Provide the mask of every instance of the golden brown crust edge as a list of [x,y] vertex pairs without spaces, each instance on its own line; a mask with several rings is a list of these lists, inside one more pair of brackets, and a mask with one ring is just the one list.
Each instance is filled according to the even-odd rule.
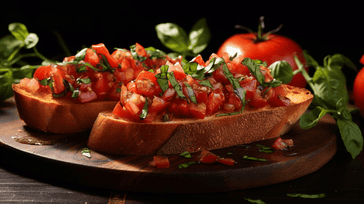
[[210,150],[250,143],[256,141],[273,138],[280,136],[287,132],[293,124],[297,122],[300,116],[306,111],[314,96],[307,90],[286,85],[289,93],[287,97],[291,99],[292,103],[286,107],[281,107],[251,111],[247,111],[242,114],[229,116],[212,117],[201,120],[192,119],[176,122],[154,123],[149,124],[126,122],[122,120],[114,118],[111,112],[101,112],[95,122],[88,141],[88,146],[92,149],[105,153],[125,155],[168,154],[177,154],[185,151],[194,152],[204,149]]
[[117,101],[105,101],[93,102],[82,104],[77,104],[65,99],[52,99],[51,97],[45,98],[34,96],[20,88],[19,84],[13,84],[12,87],[14,92],[14,96],[20,119],[21,119],[30,127],[48,133],[71,133],[82,132],[91,130],[93,124],[96,119],[99,112],[108,110],[112,110],[117,103]]

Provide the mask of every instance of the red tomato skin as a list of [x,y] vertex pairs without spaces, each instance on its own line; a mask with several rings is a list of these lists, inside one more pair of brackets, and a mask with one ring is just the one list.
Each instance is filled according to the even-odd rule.
[[216,160],[219,164],[220,163],[227,165],[234,165],[235,164],[235,160],[234,160],[230,158],[219,158]]
[[169,168],[170,166],[170,164],[168,158],[164,156],[154,156],[152,161],[148,163],[152,166],[156,166],[158,168]]
[[206,164],[210,164],[215,163],[218,158],[218,156],[217,156],[211,152],[207,150],[202,150],[201,153],[200,157],[199,162]]
[[[362,117],[364,117],[364,66],[357,74],[354,81],[353,86],[353,99],[355,104],[358,108],[360,111]],[[361,61],[364,65],[364,54],[362,58],[361,57]]]
[[[297,55],[301,63],[306,64],[302,51],[302,49],[297,43],[290,39],[286,37],[275,34],[268,35],[268,40],[261,42],[255,42],[256,36],[252,33],[246,33],[244,34],[236,34],[227,39],[220,47],[217,52],[218,56],[223,56],[223,53],[226,52],[231,56],[236,55],[234,54],[242,55],[246,58],[257,59],[267,62],[267,66],[271,65],[273,62],[283,60],[287,61],[291,66],[294,71],[298,69],[293,56]],[[300,87],[304,88],[307,83],[302,74],[296,74],[293,78],[289,85]],[[306,71],[308,71],[308,67],[305,67]]]

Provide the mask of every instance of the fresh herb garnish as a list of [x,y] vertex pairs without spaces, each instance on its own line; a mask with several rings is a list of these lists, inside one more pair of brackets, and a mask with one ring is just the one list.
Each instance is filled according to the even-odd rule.
[[263,74],[262,74],[260,70],[260,66],[266,66],[266,63],[262,63],[262,61],[258,60],[253,60],[249,58],[244,58],[244,61],[243,59],[242,64],[246,65],[249,69],[250,71],[255,77],[262,86],[267,87],[276,87],[282,84],[282,82],[276,79],[273,79],[273,80],[269,82],[265,82],[265,78]]
[[214,88],[209,80],[202,80],[204,81],[199,81],[199,85],[200,84],[204,86],[206,86],[210,88],[214,89]]
[[82,83],[87,84],[91,83],[91,78],[79,78],[75,81],[77,81],[77,83]]
[[175,90],[177,94],[180,98],[185,98],[185,95],[183,93],[180,85],[175,78],[174,73],[175,72],[168,72],[167,75],[167,77],[171,84]]
[[269,147],[263,145],[257,144],[255,145],[259,147],[260,147],[259,152],[269,153],[273,153],[273,150]]
[[188,162],[181,164],[179,164],[178,168],[180,169],[184,168],[188,168],[190,165],[195,164],[198,162],[194,162],[190,161],[192,162]]
[[181,152],[180,156],[186,158],[192,158],[191,154],[187,151],[186,151],[182,153]]
[[344,65],[356,71],[355,65],[346,57],[340,54],[325,57],[323,66],[320,66],[308,53],[304,52],[306,60],[309,66],[313,66],[316,70],[313,76],[311,78],[304,68],[303,64],[295,57],[299,70],[303,75],[314,94],[314,98],[311,104],[312,111],[301,116],[299,123],[302,129],[308,129],[316,126],[318,122],[324,115],[329,114],[336,120],[342,139],[347,150],[351,155],[353,159],[363,150],[363,137],[360,129],[352,120],[351,112],[348,110],[347,105],[349,102],[349,95],[346,88],[346,79],[344,74],[341,69]]
[[155,27],[157,35],[162,44],[166,47],[177,53],[181,54],[184,58],[187,56],[195,56],[201,52],[206,48],[211,37],[211,35],[206,22],[206,18],[202,18],[195,23],[192,28],[188,35],[184,29],[178,25],[173,23],[165,23],[159,24]]
[[169,87],[169,85],[167,75],[169,67],[168,65],[164,65],[160,67],[161,73],[155,75],[156,78],[158,83],[161,88],[162,92],[166,91]]
[[261,204],[265,204],[265,202],[259,199],[255,199],[245,198],[244,199],[252,203]]
[[189,97],[192,102],[197,104],[197,100],[193,90],[191,86],[187,83],[184,83],[187,88],[187,92]]
[[243,159],[257,161],[262,161],[265,162],[269,160],[262,158],[260,158],[250,157],[246,155],[245,156],[244,154]]
[[142,110],[141,114],[139,116],[141,120],[144,120],[146,117],[148,113],[148,101],[149,100],[145,99],[145,103]]
[[308,198],[313,199],[319,198],[323,198],[326,197],[325,193],[322,193],[318,194],[287,194],[287,196],[292,197]]
[[[227,66],[225,62],[224,62],[222,66],[223,66],[223,71],[225,75],[232,85],[234,90],[234,93],[240,98],[242,105],[242,107],[240,111],[229,113],[218,114],[217,116],[235,115],[236,114],[242,113],[245,107],[245,98],[246,92],[241,86],[239,83],[239,81],[232,75]],[[221,57],[220,59],[222,59]]]
[[131,54],[135,60],[142,62],[146,60],[147,58],[148,57],[144,57],[137,54],[136,49],[136,45],[132,45],[131,44],[130,49]]
[[[48,64],[54,61],[48,59],[44,56],[37,50],[36,46],[39,40],[38,36],[34,33],[29,33],[27,28],[24,24],[20,23],[11,23],[8,27],[10,34],[5,36],[0,39],[0,102],[5,100],[13,96],[13,91],[11,87],[13,83],[19,83],[20,80],[24,78],[32,78],[33,73],[36,68],[42,65],[25,65],[24,58],[34,57],[39,59],[44,62],[40,64]],[[34,52],[21,53],[21,49],[32,49]]]
[[91,158],[91,154],[89,149],[87,148],[83,148],[81,152],[82,155],[88,158]]

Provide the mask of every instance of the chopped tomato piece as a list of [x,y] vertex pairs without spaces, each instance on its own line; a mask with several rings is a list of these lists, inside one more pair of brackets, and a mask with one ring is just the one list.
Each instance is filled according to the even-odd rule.
[[281,137],[277,137],[272,146],[274,149],[281,150],[285,149],[286,147],[290,147],[294,145],[293,140],[291,139],[282,139]]
[[86,90],[84,91],[80,91],[77,98],[80,102],[84,103],[92,101],[97,99],[97,95],[94,91],[90,90]]
[[148,55],[144,47],[138,43],[135,44],[136,48],[135,46],[136,52],[139,56],[145,57],[149,56]]
[[189,103],[188,107],[190,115],[195,118],[201,119],[205,118],[206,112],[206,105],[203,103],[199,103],[197,104],[193,103]]
[[217,162],[227,165],[234,165],[235,164],[235,160],[234,160],[231,158],[219,158],[218,157]]
[[168,158],[164,156],[154,156],[152,161],[151,161],[148,163],[152,166],[154,166],[158,168],[169,168],[170,166],[170,164]]
[[99,63],[100,65],[100,60],[99,58],[93,49],[89,48],[86,50],[86,54],[84,60],[84,61],[89,63],[92,65],[90,66],[96,67]]
[[225,85],[228,84],[230,84],[230,82],[225,75],[223,71],[222,67],[221,65],[218,69],[213,72],[213,76],[216,81],[219,82],[220,82]]
[[167,101],[175,97],[176,93],[175,89],[173,88],[169,88],[163,93],[162,98]]
[[208,100],[206,113],[207,115],[211,115],[219,111],[220,108],[223,104],[225,100],[225,97],[221,89],[215,89],[209,96],[209,100]]
[[58,94],[62,93],[65,89],[65,88],[63,80],[65,78],[65,74],[54,65],[49,65],[45,66],[42,66],[36,69],[35,73],[34,74],[34,78],[40,81],[47,79],[50,79],[52,84],[51,88],[53,93]]
[[191,60],[191,62],[195,62],[204,67],[206,66],[204,61],[201,55],[199,55],[197,56]]
[[106,57],[106,59],[109,64],[112,68],[117,68],[119,67],[119,63],[118,62],[115,58],[111,56],[109,52],[103,43],[98,43],[100,44],[92,45],[92,49],[94,49],[97,55],[100,59],[103,59],[103,57]]
[[168,109],[169,112],[178,117],[188,117],[190,116],[188,106],[188,104],[186,100],[179,98],[180,99],[175,98],[175,99],[170,100],[171,104]]
[[207,150],[202,150],[201,153],[200,157],[199,162],[206,164],[211,164],[217,161],[218,157],[219,156],[217,156],[211,152]]
[[278,86],[278,87],[273,88],[273,92],[274,92],[271,97],[270,97],[268,101],[270,105],[274,107],[287,106],[289,105],[291,101],[286,96],[287,92],[282,86]]
[[[180,80],[185,79],[187,75],[185,73],[181,65],[182,64],[177,63],[173,65],[173,64],[168,61],[168,62],[165,64],[169,66],[168,71],[169,72],[173,72],[176,79],[176,80]],[[159,71],[160,73],[160,70]],[[158,74],[158,71],[157,72]]]
[[253,97],[249,103],[252,106],[256,108],[262,108],[268,105],[268,101],[261,96],[260,93],[255,93]]
[[135,81],[135,89],[136,87],[135,93],[136,93],[150,97],[157,95],[160,93],[161,93],[161,89],[158,83],[154,73],[147,71],[142,71],[138,76]]

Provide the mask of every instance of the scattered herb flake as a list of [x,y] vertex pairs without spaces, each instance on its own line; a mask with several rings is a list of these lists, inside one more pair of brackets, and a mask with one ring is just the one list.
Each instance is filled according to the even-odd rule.
[[312,199],[319,198],[323,198],[327,196],[323,193],[319,193],[321,194],[287,194],[287,196],[292,197],[308,198]]
[[249,160],[260,161],[264,161],[265,162],[269,160],[262,158],[260,158],[250,157],[246,155],[245,156],[244,154],[243,159]]
[[265,202],[259,199],[255,199],[245,198],[244,199],[252,203],[261,204],[265,204]]
[[198,162],[185,162],[187,163],[179,164],[178,168],[181,169],[183,168],[187,168],[191,165],[196,163]]
[[181,152],[180,156],[186,158],[192,158],[191,154],[187,151],[186,151],[182,153]]
[[87,148],[83,148],[81,152],[82,155],[88,158],[91,158],[91,154],[89,149]]

